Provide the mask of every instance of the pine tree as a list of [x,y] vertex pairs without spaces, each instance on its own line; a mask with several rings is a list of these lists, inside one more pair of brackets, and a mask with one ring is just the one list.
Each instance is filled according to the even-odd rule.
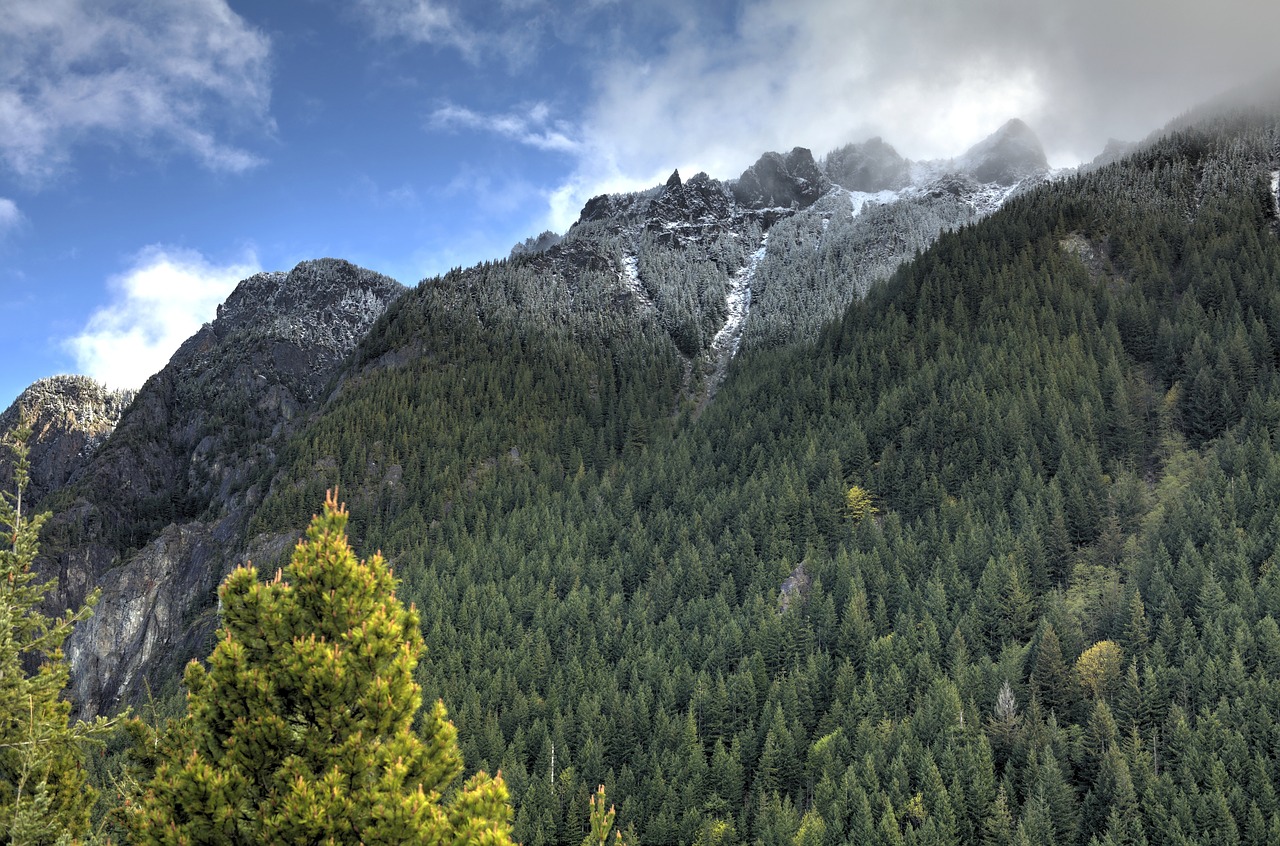
[[[582,842],[582,846],[610,846],[611,842],[619,846],[626,846],[622,832],[614,828],[614,822],[616,814],[615,808],[609,804],[606,810],[607,798],[604,785],[599,785],[594,795],[590,797],[589,827],[590,831]],[[614,836],[612,841],[609,836],[612,830]]]
[[167,734],[165,756],[130,823],[138,844],[241,844],[282,843],[373,844],[431,843],[510,844],[507,790],[501,778],[478,773],[459,790],[449,788],[462,768],[455,732],[440,701],[425,714],[418,734],[412,724],[422,699],[412,674],[423,646],[416,610],[404,608],[394,595],[396,581],[378,554],[366,562],[358,561],[345,540],[347,513],[331,494],[299,544],[288,567],[264,584],[251,566],[235,570],[221,586],[222,626],[207,669],[194,662],[187,668],[188,714]]
[[[97,795],[87,784],[79,741],[105,733],[110,724],[101,718],[92,724],[69,723],[70,703],[59,698],[69,678],[61,647],[75,623],[89,616],[89,605],[52,621],[38,609],[55,582],[40,582],[31,568],[38,551],[38,534],[47,514],[28,518],[23,512],[22,496],[29,478],[26,428],[13,431],[7,440],[15,458],[13,476],[17,491],[0,496],[0,527],[4,528],[0,554],[0,843],[51,844],[86,835],[89,827],[89,812]],[[39,661],[38,669],[29,673],[26,666]]]

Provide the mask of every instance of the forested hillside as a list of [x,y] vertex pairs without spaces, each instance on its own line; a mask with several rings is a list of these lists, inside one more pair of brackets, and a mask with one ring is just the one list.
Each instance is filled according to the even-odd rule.
[[[811,345],[746,348],[706,412],[694,415],[675,324],[612,321],[596,286],[556,288],[523,257],[422,283],[382,315],[326,409],[285,446],[252,533],[302,525],[326,486],[341,485],[357,549],[386,553],[421,616],[428,651],[417,672],[427,698],[442,697],[454,717],[468,770],[502,771],[516,806],[515,837],[527,844],[582,842],[590,790],[602,782],[618,805],[618,822],[643,843],[1075,844],[1280,842],[1280,518],[1280,261],[1274,181],[1280,138],[1274,118],[1245,112],[1176,131],[1120,163],[1033,190],[985,220],[951,233],[854,304]],[[870,494],[876,513],[850,511],[852,487]],[[728,250],[718,279],[737,271],[746,255]],[[704,344],[707,328],[699,318],[685,328]],[[529,321],[533,309],[562,317]]]

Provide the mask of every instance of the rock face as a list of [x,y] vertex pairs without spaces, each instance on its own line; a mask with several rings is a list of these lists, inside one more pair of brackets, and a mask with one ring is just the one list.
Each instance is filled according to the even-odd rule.
[[676,173],[650,204],[645,225],[647,229],[672,242],[696,233],[703,234],[723,230],[731,225],[736,216],[741,216],[742,212],[734,209],[733,197],[722,183],[701,172],[681,184]]
[[[136,392],[109,389],[89,377],[62,375],[37,381],[27,388],[0,417],[0,433],[6,433],[25,422],[32,430],[28,445],[30,449],[30,482],[25,495],[27,503],[36,508],[48,494],[68,484],[85,466],[114,429]],[[0,463],[0,486],[11,491],[11,468],[6,460]]]
[[805,148],[797,147],[785,156],[772,152],[766,153],[743,173],[733,185],[732,192],[737,201],[748,208],[757,209],[775,207],[804,209],[817,201],[829,188],[830,182],[818,167],[810,151]]
[[1015,118],[1009,121],[992,135],[975,145],[960,159],[963,169],[967,171],[980,183],[994,183],[1004,186],[1010,186],[1024,179],[1046,173],[1048,169],[1048,163],[1038,137],[1023,121]]
[[148,380],[109,438],[72,482],[75,501],[51,520],[41,567],[59,578],[58,608],[78,606],[94,585],[103,589],[93,622],[76,630],[69,642],[74,697],[84,715],[114,708],[136,691],[147,656],[160,647],[181,666],[214,625],[200,616],[215,604],[214,587],[243,554],[244,529],[262,494],[258,483],[273,463],[279,443],[323,397],[325,388],[368,328],[404,289],[396,281],[340,260],[323,259],[301,263],[290,272],[261,273],[242,281],[218,312],[218,317],[185,342],[162,371]]
[[829,153],[824,162],[825,173],[832,182],[850,191],[873,193],[887,190],[896,191],[906,187],[911,181],[909,163],[878,136],[860,144],[849,144]]

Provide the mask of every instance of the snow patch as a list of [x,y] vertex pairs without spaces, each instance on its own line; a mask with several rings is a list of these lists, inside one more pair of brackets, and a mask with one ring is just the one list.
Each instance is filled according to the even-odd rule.
[[1271,171],[1271,192],[1277,216],[1280,216],[1280,170]]
[[902,197],[898,191],[888,190],[884,190],[873,193],[857,191],[848,191],[852,212],[852,216],[857,217],[868,202],[885,205],[896,202]]
[[721,378],[729,360],[736,356],[740,346],[745,322],[750,310],[751,300],[751,288],[757,268],[765,256],[769,237],[766,232],[759,248],[749,257],[747,264],[735,274],[726,296],[727,315],[725,323],[714,337],[711,346],[711,356],[717,363],[717,376]]
[[979,191],[965,198],[968,203],[979,216],[985,216],[998,210],[1012,195],[1022,185],[1021,181],[1009,186],[1002,186],[997,183],[987,183],[982,185]]
[[639,277],[637,259],[635,255],[627,254],[622,258],[622,270],[619,276],[624,287],[640,302],[641,306],[655,312],[656,307],[641,283]]

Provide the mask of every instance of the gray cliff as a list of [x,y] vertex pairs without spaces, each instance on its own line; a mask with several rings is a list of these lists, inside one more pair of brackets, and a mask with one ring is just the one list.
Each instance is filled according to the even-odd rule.
[[324,398],[325,390],[361,337],[403,289],[396,281],[337,259],[302,262],[290,272],[260,273],[241,282],[211,321],[183,344],[165,368],[147,381],[111,434],[66,488],[65,503],[46,529],[41,568],[60,581],[54,607],[75,607],[96,587],[102,594],[93,618],[76,629],[67,646],[72,681],[70,695],[83,715],[112,711],[136,697],[150,677],[167,678],[192,657],[206,652],[215,623],[216,586],[232,567],[250,558],[279,558],[293,538],[246,538],[246,527],[283,438]]

